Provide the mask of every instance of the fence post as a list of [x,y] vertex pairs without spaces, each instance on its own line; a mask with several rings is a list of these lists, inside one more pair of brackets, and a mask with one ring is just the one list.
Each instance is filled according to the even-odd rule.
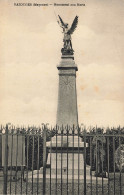
[[5,151],[4,158],[4,169],[3,167],[4,179],[3,190],[3,194],[7,194],[7,178],[8,174],[7,176],[8,172],[8,124],[6,125],[5,134],[5,148],[4,153]]
[[0,131],[0,165],[2,168],[2,126],[1,124]]
[[84,129],[84,194],[86,195],[86,129]]
[[46,187],[46,127],[44,124],[43,133],[43,194],[45,195]]

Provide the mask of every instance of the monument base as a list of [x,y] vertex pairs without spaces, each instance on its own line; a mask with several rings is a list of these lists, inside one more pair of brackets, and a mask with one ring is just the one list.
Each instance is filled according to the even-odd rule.
[[[55,183],[60,184],[65,183],[72,184],[84,183],[84,154],[83,156],[84,150],[84,143],[83,143],[81,138],[77,136],[73,136],[75,137],[69,135],[67,139],[67,136],[54,136],[49,143],[48,141],[47,143],[47,147],[49,151],[47,162],[47,167],[51,167],[50,168],[46,168],[46,184],[50,183],[55,184]],[[86,183],[96,183],[96,177],[92,175],[91,174],[91,170],[90,166],[86,165]],[[41,169],[38,172],[37,170],[33,172],[33,182],[43,182],[43,168],[39,168]],[[109,180],[98,177],[97,178],[98,183],[106,182]],[[28,176],[28,183],[32,182],[32,171]],[[88,144],[86,144],[86,147],[88,147]]]

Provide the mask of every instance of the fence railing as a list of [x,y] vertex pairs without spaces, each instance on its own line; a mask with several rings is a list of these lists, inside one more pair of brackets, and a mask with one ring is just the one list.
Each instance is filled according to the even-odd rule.
[[3,190],[0,194],[59,194],[89,194],[109,194],[123,194],[124,186],[124,129],[120,128],[114,129],[109,129],[104,130],[99,128],[93,128],[88,131],[83,127],[72,127],[66,126],[50,128],[46,125],[38,128],[34,127],[26,127],[17,128],[6,124],[6,127],[1,126],[0,134],[2,151],[1,153],[1,180],[3,180]]

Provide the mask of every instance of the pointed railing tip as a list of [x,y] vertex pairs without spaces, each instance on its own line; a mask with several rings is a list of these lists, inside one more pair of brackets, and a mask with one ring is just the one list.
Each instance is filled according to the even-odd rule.
[[109,126],[105,128],[105,127],[94,126],[96,127],[89,126],[87,128],[84,124],[80,125],[78,123],[77,127],[75,124],[71,125],[70,124],[68,125],[63,125],[63,124],[59,126],[60,125],[56,125],[54,128],[52,125],[49,127],[48,128],[48,123],[42,123],[42,126],[37,127],[36,125],[29,126],[29,125],[27,126],[23,125],[19,126],[19,125],[16,126],[12,124],[10,126],[10,123],[7,123],[6,126],[1,125],[1,130],[8,128],[8,130],[10,130],[14,132],[15,130],[17,134],[18,133],[21,133],[21,131],[28,132],[30,131],[31,134],[31,132],[34,133],[38,132],[40,131],[38,130],[43,131],[45,127],[47,129],[45,130],[51,131],[55,131],[60,135],[62,131],[66,136],[68,130],[69,135],[73,131],[75,135],[79,133],[79,132],[82,133],[96,133],[100,134],[99,133],[103,134],[106,133],[110,133],[110,132],[115,134],[117,130],[118,131],[123,132],[124,127],[119,126],[115,128],[116,127],[109,127]]

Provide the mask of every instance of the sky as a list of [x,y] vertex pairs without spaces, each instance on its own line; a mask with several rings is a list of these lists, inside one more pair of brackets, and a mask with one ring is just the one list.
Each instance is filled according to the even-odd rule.
[[72,43],[74,51],[75,62],[78,67],[76,82],[77,88],[78,114],[79,124],[83,124],[89,126],[115,127],[119,125],[124,127],[124,122],[123,118],[124,114],[124,48],[124,13],[123,8],[124,4],[124,0],[106,0],[102,1],[96,0],[70,0],[55,1],[45,0],[29,0],[28,3],[63,3],[78,2],[86,5],[84,6],[71,6],[67,7],[61,6],[14,6],[14,3],[23,3],[28,2],[23,0],[1,0],[0,3],[0,86],[0,123],[5,124],[9,122],[15,125],[40,125],[43,123],[48,123],[55,126],[56,121],[58,90],[58,73],[57,66],[60,62],[61,58],[61,49],[63,45],[63,35],[55,17],[59,14],[65,22],[69,23],[70,27],[75,16],[79,15],[79,22],[77,28],[72,36]]

